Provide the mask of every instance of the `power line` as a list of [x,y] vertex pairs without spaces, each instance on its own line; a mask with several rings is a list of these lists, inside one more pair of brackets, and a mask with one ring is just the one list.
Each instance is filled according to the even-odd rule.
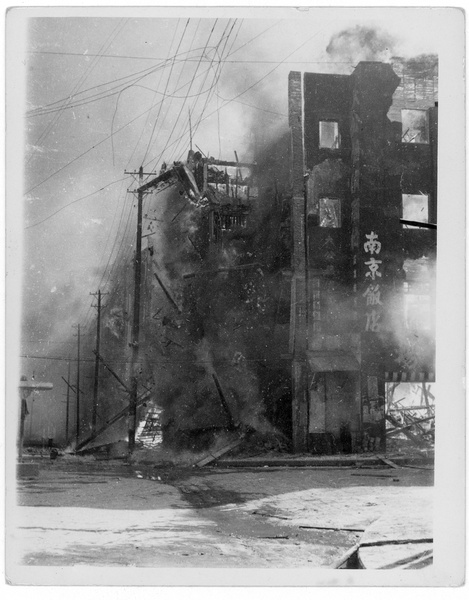
[[[99,58],[94,58],[91,64],[89,65],[72,90],[70,97],[72,96],[75,91],[79,89],[82,84],[92,72],[99,61]],[[64,108],[54,117],[43,131],[37,140],[34,145],[36,146],[44,139],[48,136],[53,127],[58,121],[63,113]],[[123,28],[127,20],[122,19],[113,31],[108,37],[105,43],[100,47],[99,54],[103,50],[109,48],[112,42],[117,36],[119,28]],[[28,164],[35,154],[34,151],[28,160]],[[109,38],[113,35],[112,39]]]
[[[225,104],[219,108],[216,109],[198,121],[197,128],[203,120],[204,121],[214,114],[215,114],[246,93],[265,79],[272,73],[292,55],[305,45],[312,39],[317,36],[319,32],[317,32],[310,37],[304,42],[294,50],[282,61],[277,64],[274,68],[269,71],[262,77],[247,88],[229,100],[225,102]],[[181,140],[185,136],[187,132],[185,133],[169,145],[168,146],[172,146]]]
[[[104,138],[70,161],[64,165],[56,171],[34,186],[25,192],[26,195],[44,183],[69,166],[84,156],[89,152],[102,144],[124,129],[147,113],[154,108],[155,105],[149,108],[138,115],[129,121],[124,125]],[[187,82],[181,86],[180,90],[187,85]],[[205,72],[197,76],[198,77],[204,74]]]
[[[160,103],[159,110],[152,129],[147,145],[144,156],[141,162],[144,162],[152,141],[155,131],[161,112],[164,103]],[[186,23],[182,34],[180,39],[176,50],[176,54],[178,52],[183,40],[188,26],[191,19],[188,19]],[[174,62],[173,60],[171,67],[166,83],[165,89],[163,95],[164,98],[166,98],[166,93],[168,88],[169,82],[171,78],[174,66]],[[175,32],[174,36],[176,34],[176,30]]]
[[[88,92],[119,82],[124,82],[133,78],[138,81],[161,70],[162,71],[170,64],[192,62],[199,62],[200,57],[195,56],[191,59],[179,58],[192,51],[192,46],[188,51],[177,53],[171,57],[166,58],[160,64],[125,76],[108,81],[67,96],[63,98],[47,104],[34,108],[27,112],[27,117],[41,116],[53,112],[73,108],[87,104],[93,101],[107,98],[117,94],[136,84],[134,83],[122,84],[122,85],[97,93],[87,99],[79,100],[72,104],[72,98],[80,96]],[[61,103],[66,103],[58,108],[54,106]],[[195,48],[195,53],[203,48]],[[118,89],[124,86],[120,91]]]
[[86,195],[74,200],[63,206],[42,220],[38,222],[28,226],[24,228],[25,230],[30,229],[45,222],[66,208],[80,201],[88,198],[102,191],[108,187],[109,187],[128,178],[126,177],[120,179],[113,182],[108,183],[101,188],[90,193]]
[[[175,120],[173,127],[170,134],[167,139],[167,143],[169,142],[178,122],[181,115],[184,109],[188,96],[186,95],[179,112],[178,116]],[[215,58],[213,57],[210,64],[209,68],[205,72],[205,77],[199,88],[199,94],[202,89],[208,76],[208,74],[212,67]],[[222,42],[225,33],[229,24],[229,20],[217,44],[214,49],[215,55],[218,53],[218,48]],[[196,100],[193,104],[190,112],[193,113],[200,97],[199,95]],[[213,89],[217,82],[216,72],[214,78],[215,83],[209,89]],[[209,40],[214,30],[217,22],[217,21],[215,23],[210,33]],[[188,94],[195,79],[193,76],[189,89]],[[196,68],[194,75],[195,76],[199,67],[200,67],[200,61]],[[181,128],[184,129],[185,125],[188,121],[187,118]],[[174,150],[170,158],[172,159],[175,154]],[[162,152],[160,158],[166,150],[166,146]],[[206,93],[209,94],[210,90]],[[208,39],[207,44],[208,46]]]
[[[86,55],[82,53],[63,52],[41,51],[29,51],[26,53],[33,54],[76,56],[84,57],[101,56],[101,58],[126,59],[149,60],[157,60],[162,61],[169,60],[162,57],[126,56],[128,55],[100,55],[88,53]],[[338,61],[334,60],[326,61],[316,61],[308,60],[306,61],[284,61],[284,64],[354,64],[354,61]],[[247,59],[249,60],[226,60],[227,63],[240,64],[275,64],[279,61],[273,60]],[[198,62],[198,58],[188,58],[183,60],[186,62]],[[412,64],[427,64],[423,61],[416,61]],[[210,62],[210,59],[202,59],[202,62]],[[240,50],[244,45],[239,48]]]
[[[193,33],[188,52],[191,52],[194,43],[201,24],[201,20],[199,18],[194,32]],[[186,67],[187,62],[184,62],[181,69],[180,69],[178,77],[175,86],[176,92],[179,88],[179,83],[184,72]],[[164,118],[158,129],[157,136],[158,138],[161,131],[164,122],[168,114],[171,107],[174,96],[173,94],[169,105]],[[186,97],[188,96],[189,92],[190,91],[186,92]],[[200,55],[203,56],[203,54]]]
[[[170,139],[174,132],[177,124],[182,113],[184,109],[187,97],[186,94],[186,98],[183,102],[178,115],[174,122],[172,129],[168,137],[165,145],[159,156],[156,160],[154,159],[147,164],[153,163],[157,164],[165,152],[168,147],[175,144],[169,144]],[[187,94],[189,94],[191,88],[196,78],[198,77],[197,72],[199,68],[201,63],[199,62],[192,77]],[[205,54],[208,43],[217,23],[217,19],[212,28],[204,50],[203,55]],[[211,69],[211,65],[213,64],[214,58],[212,58],[210,67],[200,74],[200,76],[206,73],[206,78],[208,73]],[[215,48],[215,52],[217,52],[218,47],[221,43],[223,38],[224,33],[228,27],[226,27],[218,43]],[[177,141],[181,140],[185,134],[184,134],[175,140]],[[187,121],[185,121],[181,128],[184,128]],[[197,102],[191,107],[193,111]]]

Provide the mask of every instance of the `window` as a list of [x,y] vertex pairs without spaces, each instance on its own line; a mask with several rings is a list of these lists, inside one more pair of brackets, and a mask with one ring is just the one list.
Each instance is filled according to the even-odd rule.
[[403,209],[402,212],[404,221],[412,221],[417,224],[403,224],[403,229],[414,229],[419,227],[417,223],[428,223],[428,195],[422,194],[402,194],[402,205]]
[[329,228],[341,228],[341,202],[339,198],[319,198],[319,226]]
[[214,210],[211,212],[210,223],[210,235],[212,241],[221,241],[222,232],[227,231],[236,231],[247,228],[248,211],[246,207],[233,207],[230,205],[225,205],[218,210]]
[[333,121],[319,121],[319,148],[338,149],[340,146],[340,139],[339,132],[338,123]]
[[429,144],[429,136],[428,113],[424,110],[418,110],[404,109],[401,111],[402,119],[402,142],[406,143],[423,144]]
[[434,266],[428,258],[423,257],[419,259],[406,259],[403,264],[403,269],[406,275],[406,280],[404,283],[404,308],[405,324],[408,330],[415,331],[430,331],[432,324],[431,286],[434,275]]

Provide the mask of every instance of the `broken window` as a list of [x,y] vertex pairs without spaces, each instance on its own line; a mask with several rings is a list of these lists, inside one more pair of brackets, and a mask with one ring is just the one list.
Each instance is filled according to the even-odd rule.
[[427,331],[431,329],[432,321],[432,308],[431,291],[433,272],[433,266],[431,262],[428,258],[424,257],[419,259],[406,259],[403,265],[403,269],[406,275],[406,280],[403,284],[404,292],[404,308],[405,324],[408,329],[414,331]]
[[429,144],[429,131],[428,114],[426,110],[406,109],[401,110],[402,120],[402,142],[418,144]]
[[338,122],[332,121],[319,121],[319,148],[338,149],[340,146],[340,140]]
[[403,224],[403,229],[412,229],[419,228],[419,223],[428,223],[428,195],[422,194],[402,194],[402,209],[403,219],[407,221],[412,221],[416,224]]
[[248,210],[244,207],[234,207],[230,206],[215,210],[211,213],[210,222],[210,235],[212,241],[219,241],[221,238],[222,232],[243,229],[247,227]]
[[325,197],[319,199],[319,223],[320,227],[333,228],[341,228],[341,203],[340,199],[336,198]]
[[229,230],[238,227],[245,228],[247,223],[247,214],[221,214],[220,217],[220,226],[222,230]]

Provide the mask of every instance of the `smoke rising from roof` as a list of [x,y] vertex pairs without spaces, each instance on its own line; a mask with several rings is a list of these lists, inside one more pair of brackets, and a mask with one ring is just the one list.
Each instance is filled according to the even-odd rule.
[[381,30],[359,25],[352,28],[345,29],[332,36],[328,45],[326,51],[330,58],[336,60],[353,61],[355,64],[361,61],[380,61],[387,62],[395,54],[396,39],[389,34]]

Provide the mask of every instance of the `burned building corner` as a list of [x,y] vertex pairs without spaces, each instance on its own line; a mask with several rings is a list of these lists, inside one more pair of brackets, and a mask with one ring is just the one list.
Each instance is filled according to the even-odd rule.
[[[386,438],[386,409],[398,384],[425,385],[435,381],[434,336],[437,185],[437,61],[432,57],[414,61],[360,62],[351,75],[290,72],[288,84],[289,131],[256,153],[250,162],[220,160],[191,149],[185,163],[164,164],[159,174],[138,188],[144,194],[141,259],[141,322],[138,355],[138,438],[152,441],[161,438],[168,448],[204,450],[222,436],[250,435],[268,447],[299,453],[327,454],[385,450]],[[131,377],[129,357],[132,351],[132,264],[127,261],[110,291],[103,314],[103,336],[109,368],[103,369],[100,404],[104,413],[126,414],[127,391],[121,382]]]

